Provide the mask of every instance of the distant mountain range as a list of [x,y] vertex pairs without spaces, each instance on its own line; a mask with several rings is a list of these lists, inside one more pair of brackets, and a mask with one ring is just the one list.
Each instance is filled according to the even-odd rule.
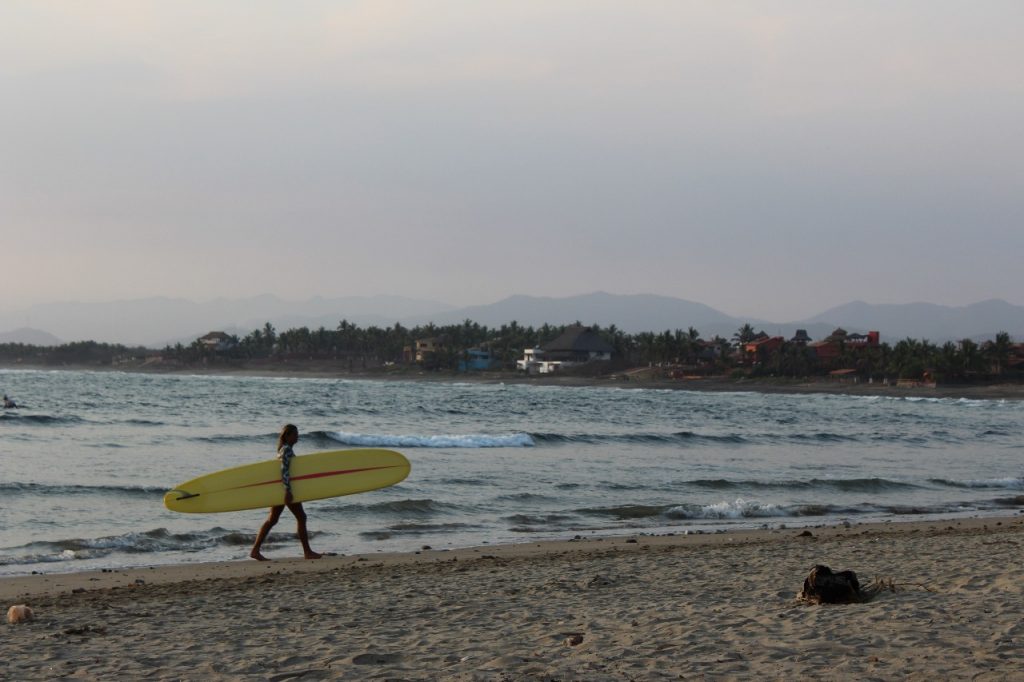
[[202,303],[181,299],[160,297],[95,303],[67,302],[40,304],[15,313],[0,314],[0,330],[20,328],[23,337],[26,330],[44,330],[65,342],[86,340],[161,348],[179,342],[187,345],[212,329],[243,336],[269,322],[281,330],[301,326],[335,328],[343,318],[360,325],[392,325],[399,319],[448,311],[454,307],[443,303],[393,296],[330,298],[316,297],[303,301],[286,301],[269,294],[241,299],[219,299]]
[[0,344],[5,343],[19,343],[38,346],[49,346],[60,345],[62,342],[59,338],[47,332],[36,329],[26,327],[22,327],[5,333],[0,333]]
[[908,337],[940,343],[948,340],[992,338],[998,331],[1006,331],[1017,341],[1024,341],[1024,308],[997,299],[956,307],[926,303],[894,304],[847,303],[804,320],[782,323],[731,316],[706,305],[678,298],[653,295],[620,295],[600,292],[561,298],[516,295],[491,304],[459,308],[439,302],[392,296],[329,298],[316,297],[305,301],[285,301],[271,295],[197,303],[183,299],[155,298],[98,303],[57,303],[38,305],[14,314],[0,314],[0,331],[0,343],[15,342],[49,345],[78,340],[91,340],[159,348],[177,342],[186,344],[213,329],[243,336],[269,322],[279,330],[303,326],[334,329],[343,318],[361,326],[390,326],[398,322],[408,327],[432,322],[439,325],[459,323],[467,319],[493,328],[515,321],[524,326],[559,325],[578,321],[584,324],[614,325],[628,333],[696,328],[705,339],[718,335],[729,338],[745,323],[772,335],[792,336],[797,329],[805,329],[814,340],[824,337],[838,326],[855,333],[877,330],[890,342]]
[[682,299],[655,295],[618,295],[601,292],[562,298],[539,297],[516,295],[491,304],[456,309],[425,316],[411,318],[411,322],[421,324],[432,321],[438,325],[460,323],[467,319],[492,327],[515,321],[524,326],[538,326],[548,323],[555,325],[572,323],[578,321],[583,324],[615,325],[626,332],[659,331],[693,326],[704,334],[714,335],[713,329],[729,330],[730,335],[744,322],[706,305]]
[[926,303],[894,304],[870,304],[858,301],[833,308],[809,319],[807,324],[824,324],[828,326],[841,326],[859,330],[870,328],[881,331],[884,337],[927,339],[934,342],[971,338],[977,340],[993,338],[1000,331],[1009,332],[1017,341],[1024,341],[1024,307],[1013,305],[1002,300],[994,299],[963,306],[952,307]]

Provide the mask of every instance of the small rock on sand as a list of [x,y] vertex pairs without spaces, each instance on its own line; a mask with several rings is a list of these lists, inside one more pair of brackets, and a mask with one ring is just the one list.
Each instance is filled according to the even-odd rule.
[[13,605],[8,609],[7,618],[9,624],[16,624],[30,621],[34,619],[34,614],[32,608],[24,604]]

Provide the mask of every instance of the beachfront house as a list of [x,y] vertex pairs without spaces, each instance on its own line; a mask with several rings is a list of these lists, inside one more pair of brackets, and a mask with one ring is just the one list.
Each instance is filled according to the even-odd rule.
[[465,351],[458,364],[458,371],[462,372],[473,371],[485,371],[491,369],[495,366],[496,362],[492,354],[489,350],[477,348],[472,348]]
[[803,347],[810,343],[812,340],[805,329],[797,329],[794,336],[790,339],[790,343]]
[[412,347],[407,346],[403,350],[403,360],[408,363],[415,363],[423,365],[431,365],[435,363],[437,358],[437,354],[445,349],[445,339],[441,337],[431,337],[427,338],[416,339]]
[[837,341],[829,340],[826,339],[808,344],[808,348],[812,350],[816,359],[820,362],[828,362],[839,358],[842,352],[841,344]]
[[880,344],[880,333],[877,331],[870,331],[866,334],[852,333],[847,335],[844,342],[848,348],[867,348],[878,347]]
[[517,360],[516,365],[517,370],[530,374],[546,374],[555,372],[561,366],[561,362],[557,361],[549,361],[544,359],[544,351],[540,346],[536,347],[524,349],[524,354],[522,359]]
[[596,333],[585,327],[573,325],[569,327],[557,338],[541,346],[546,359],[578,364],[594,361],[608,361],[612,359],[614,348]]
[[567,328],[559,337],[538,347],[524,350],[524,357],[517,361],[517,368],[531,374],[543,374],[555,372],[566,367],[597,361],[610,361],[615,349],[597,334],[586,327],[575,325]]
[[212,331],[196,340],[205,348],[217,352],[222,352],[230,350],[237,346],[237,342],[235,338],[222,331]]
[[820,341],[807,344],[813,350],[817,359],[821,362],[833,361],[841,356],[846,349],[851,351],[870,348],[877,348],[880,344],[880,333],[876,331],[870,331],[866,334],[850,333],[841,328],[837,328],[826,338]]
[[768,337],[767,335],[761,335],[743,346],[743,362],[752,365],[762,363],[769,359],[773,354],[781,350],[785,339],[781,336]]

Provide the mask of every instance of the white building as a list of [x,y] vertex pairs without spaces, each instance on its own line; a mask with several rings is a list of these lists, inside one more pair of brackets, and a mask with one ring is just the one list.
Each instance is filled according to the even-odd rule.
[[584,327],[573,326],[566,329],[562,335],[540,347],[525,349],[523,358],[517,361],[517,369],[530,374],[544,374],[553,373],[564,367],[595,361],[607,361],[612,359],[614,348],[595,333]]
[[525,349],[523,358],[516,361],[517,370],[525,372],[528,374],[546,374],[556,372],[562,364],[562,361],[547,361],[543,359],[544,351],[539,347]]

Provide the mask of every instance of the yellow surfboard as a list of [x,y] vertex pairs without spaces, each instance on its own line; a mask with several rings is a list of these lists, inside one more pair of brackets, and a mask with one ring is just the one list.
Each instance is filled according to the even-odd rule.
[[[355,449],[300,455],[291,460],[290,475],[294,502],[300,502],[359,493],[393,485],[407,478],[411,468],[409,461],[400,453],[382,449]],[[172,511],[191,513],[225,512],[267,507],[284,504],[285,491],[281,478],[281,461],[275,459],[223,470],[199,477],[181,484],[165,494],[164,505]]]

